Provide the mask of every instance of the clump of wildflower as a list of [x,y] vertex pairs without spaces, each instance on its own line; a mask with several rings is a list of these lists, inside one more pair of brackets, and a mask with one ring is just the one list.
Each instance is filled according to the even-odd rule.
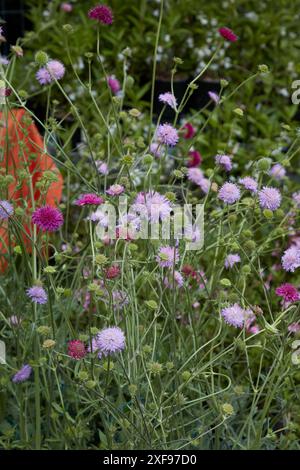
[[111,196],[117,196],[123,193],[125,190],[124,186],[123,186],[119,184],[114,184],[113,186],[112,184],[106,192]]
[[285,302],[294,302],[299,300],[300,298],[299,292],[297,290],[292,284],[286,283],[276,288],[275,293],[279,296],[283,298]]
[[25,381],[28,380],[32,372],[32,368],[30,365],[26,364],[24,365],[23,365],[21,369],[13,376],[12,381],[15,383],[20,383]]
[[223,167],[227,173],[228,172],[231,171],[232,167],[232,161],[230,156],[226,155],[222,155],[218,154],[215,158],[216,164]]
[[92,352],[97,352],[100,359],[102,355],[107,356],[112,355],[121,351],[125,349],[125,336],[122,330],[118,327],[111,327],[101,330],[93,339],[91,348]]
[[230,29],[226,27],[222,27],[218,29],[220,35],[226,40],[230,42],[236,42],[238,38],[234,32]]
[[235,303],[235,304],[229,306],[221,310],[221,314],[224,318],[225,322],[232,326],[238,327],[239,328],[243,328],[245,321],[245,311],[239,304]]
[[278,181],[283,180],[286,175],[286,171],[284,167],[281,164],[277,163],[271,168],[271,169],[269,172],[270,176],[271,176]]
[[37,304],[46,304],[48,300],[48,297],[46,292],[42,286],[35,285],[27,289],[26,293],[27,295],[31,300],[33,302]]
[[68,355],[74,359],[79,360],[85,357],[87,353],[85,345],[82,341],[78,340],[73,340],[68,342]]
[[160,267],[172,268],[179,260],[179,256],[178,249],[174,247],[166,246],[168,247],[161,247],[156,258],[157,261]]
[[166,105],[169,105],[172,109],[176,109],[177,103],[175,96],[170,92],[167,92],[159,95],[159,101]]
[[100,4],[90,9],[88,13],[88,17],[97,21],[102,24],[107,25],[111,25],[113,22],[113,17],[112,10],[106,5]]
[[107,79],[107,83],[112,92],[112,93],[116,95],[121,89],[121,86],[119,80],[113,76],[109,76]]
[[279,208],[281,203],[281,195],[278,189],[271,187],[263,187],[263,188],[258,194],[260,206],[264,209],[268,209],[272,211],[273,211]]
[[193,127],[191,123],[188,122],[184,124],[183,128],[187,129],[186,130],[186,132],[183,136],[184,139],[191,139],[195,136],[196,132],[195,128]]
[[9,218],[14,213],[14,209],[12,205],[12,204],[5,200],[0,200],[0,220],[5,220]]
[[292,246],[286,250],[283,255],[281,261],[282,261],[282,265],[285,271],[290,272],[294,272],[299,266],[300,268],[300,248],[296,246]]
[[235,264],[240,262],[241,260],[239,254],[229,254],[226,258],[224,264],[224,265],[226,269],[232,268]]
[[56,80],[60,80],[64,76],[65,72],[65,68],[64,66],[60,61],[56,60],[51,60],[45,65],[47,66],[42,67],[37,71],[36,76],[37,79],[41,85],[46,85]]
[[64,220],[61,211],[57,208],[47,205],[35,210],[32,215],[32,221],[37,227],[43,231],[53,232],[58,230],[63,224]]
[[97,196],[98,195],[91,193],[87,193],[89,194],[84,194],[79,197],[75,202],[75,205],[79,206],[92,205],[99,205],[103,203],[104,201],[105,200],[101,197]]
[[241,195],[240,196],[240,191],[237,185],[233,183],[226,182],[220,189],[218,195],[219,199],[228,204],[232,204],[236,202],[240,199]]
[[159,126],[156,133],[157,140],[161,143],[166,145],[169,146],[174,146],[178,143],[179,137],[177,131],[172,125],[166,123],[159,125]]
[[256,180],[251,177],[247,176],[246,177],[239,179],[239,183],[246,189],[254,193],[256,193],[257,192],[258,184]]
[[190,150],[189,153],[188,167],[193,168],[191,167],[196,167],[200,165],[202,161],[202,157],[199,151],[195,150]]

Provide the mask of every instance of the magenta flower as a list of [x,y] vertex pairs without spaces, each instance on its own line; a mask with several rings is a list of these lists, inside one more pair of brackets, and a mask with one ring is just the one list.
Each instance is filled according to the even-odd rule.
[[219,199],[228,204],[232,204],[236,202],[240,199],[240,191],[237,185],[233,183],[226,182],[220,189],[218,195]]
[[125,336],[122,330],[118,327],[110,327],[102,330],[93,338],[91,348],[91,352],[97,352],[100,359],[102,355],[107,356],[120,352],[125,349]]
[[20,383],[25,381],[28,380],[32,372],[32,368],[30,365],[26,364],[24,365],[23,365],[21,369],[13,376],[12,381],[12,382],[16,383]]
[[4,220],[8,219],[12,214],[13,216],[14,210],[12,204],[5,200],[0,200],[0,220]]
[[283,269],[288,272],[294,272],[299,266],[300,268],[300,248],[295,246],[292,246],[286,250],[283,255],[281,260],[282,262]]
[[32,221],[37,227],[43,231],[53,232],[58,230],[63,224],[64,220],[61,211],[57,208],[48,205],[37,209],[33,212],[32,217]]
[[160,267],[172,268],[179,260],[179,256],[178,249],[174,247],[166,246],[168,247],[161,247],[156,257],[156,261],[157,261]]
[[26,292],[27,296],[29,297],[31,301],[37,304],[41,304],[42,305],[47,303],[48,299],[47,293],[46,292],[42,286],[33,286],[29,288],[28,288]]
[[239,254],[229,254],[226,258],[224,264],[225,268],[228,269],[233,267],[234,265],[235,264],[240,262],[241,260]]
[[270,187],[263,187],[263,188],[258,194],[260,206],[264,209],[268,209],[273,211],[279,208],[281,203],[281,196],[280,192],[276,188]]
[[159,125],[156,135],[159,142],[168,146],[174,146],[178,143],[179,137],[177,131],[174,127],[169,124],[165,124]]
[[175,96],[170,92],[167,92],[159,95],[159,101],[166,105],[169,105],[172,109],[176,109],[177,103]]
[[106,5],[98,5],[92,8],[91,8],[89,12],[88,13],[88,17],[97,21],[105,25],[111,25],[113,22],[113,16],[111,8]]
[[188,122],[182,127],[186,129],[186,133],[183,136],[184,139],[191,139],[195,136],[196,132],[195,128],[193,127],[191,123]]
[[75,202],[75,205],[79,206],[92,205],[98,205],[103,204],[104,200],[103,198],[96,195],[97,194],[90,193],[89,193],[81,195]]
[[234,304],[229,306],[221,310],[221,314],[224,318],[225,322],[232,326],[238,327],[239,328],[243,328],[245,321],[247,315],[246,314],[245,310],[236,303]]
[[285,302],[294,302],[300,299],[299,293],[295,287],[292,284],[286,283],[276,288],[275,293],[279,296],[283,298]]
[[202,161],[202,157],[199,151],[195,150],[191,150],[193,151],[189,151],[189,153],[188,167],[196,167],[200,165]]
[[256,193],[257,191],[258,184],[256,180],[251,177],[247,176],[246,177],[239,179],[239,183],[246,189],[252,192]]
[[87,353],[86,348],[83,342],[79,340],[73,340],[68,342],[68,355],[74,359],[77,360],[79,360],[85,357]]
[[112,92],[112,93],[116,95],[121,89],[121,86],[119,80],[113,76],[109,76],[107,80],[107,83],[110,88]]
[[218,29],[220,35],[226,40],[230,42],[236,42],[238,38],[232,30],[226,27],[222,27]]
[[54,81],[56,80],[60,80],[64,76],[65,72],[65,68],[63,64],[59,61],[57,60],[50,60],[46,65],[46,66],[39,69],[36,74],[36,77],[40,84],[43,85],[49,84]]
[[118,184],[114,184],[113,186],[112,184],[106,192],[111,196],[117,196],[123,193],[125,190],[124,186]]
[[216,154],[215,160],[216,164],[223,167],[227,173],[228,172],[231,171],[232,167],[232,164],[231,157],[227,155],[222,155],[218,154],[217,156]]

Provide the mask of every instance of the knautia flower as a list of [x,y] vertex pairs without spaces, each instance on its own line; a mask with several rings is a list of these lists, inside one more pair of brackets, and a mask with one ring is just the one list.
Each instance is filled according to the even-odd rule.
[[158,126],[158,128],[156,134],[157,139],[159,142],[168,146],[174,146],[178,143],[179,137],[177,131],[172,125],[166,123]]
[[147,192],[139,192],[132,206],[132,210],[140,212],[142,217],[145,216],[150,221],[154,223],[161,221],[169,217],[172,209],[170,202],[166,197],[155,191],[151,191]]
[[234,304],[229,306],[221,310],[221,314],[224,318],[225,322],[232,326],[238,327],[239,328],[243,328],[245,322],[246,314],[245,310],[241,307],[240,306],[240,305],[236,303]]
[[282,262],[283,269],[288,272],[294,272],[295,270],[296,269],[300,267],[300,248],[295,246],[292,246],[286,250],[283,255],[281,260]]
[[104,162],[100,160],[96,160],[95,162],[98,172],[103,175],[107,175],[109,172],[107,163]]
[[14,209],[11,203],[5,200],[0,200],[0,220],[5,220],[9,218],[14,213]]
[[188,170],[187,174],[188,180],[192,182],[197,185],[200,185],[201,182],[204,177],[202,170],[198,168],[192,167],[191,166]]
[[183,136],[184,139],[191,139],[195,136],[196,132],[196,131],[192,124],[188,122],[184,124],[183,128],[186,129],[186,133]]
[[94,222],[99,222],[99,223],[102,227],[107,228],[108,226],[109,221],[109,217],[106,211],[103,211],[100,207],[88,217],[87,216],[87,220],[90,220]]
[[220,35],[226,40],[230,42],[236,42],[238,38],[234,32],[230,29],[226,27],[222,27],[218,29]]
[[[174,285],[180,288],[183,287],[184,283],[184,280],[182,274],[178,271],[174,271]],[[172,289],[173,287],[173,279],[172,275],[168,277],[165,277],[164,279],[164,283],[165,287]]]
[[216,154],[215,160],[216,164],[223,167],[227,172],[231,171],[232,167],[232,161],[230,156],[226,155],[222,155],[218,154],[217,156]]
[[211,184],[210,180],[206,178],[201,178],[203,179],[199,181],[199,186],[204,193],[207,194],[209,192],[211,185]]
[[261,208],[266,209],[273,211],[279,208],[281,203],[281,195],[278,189],[271,187],[263,187],[263,189],[258,193],[259,201]]
[[112,92],[112,93],[116,95],[121,89],[121,86],[119,80],[113,76],[111,76],[107,78],[107,83]]
[[91,350],[93,352],[97,352],[100,359],[102,355],[109,356],[115,354],[124,350],[125,348],[125,336],[122,330],[118,327],[110,327],[102,330],[92,339],[92,343]]
[[17,383],[21,383],[29,379],[32,372],[32,368],[30,365],[26,364],[24,365],[23,365],[21,369],[13,376],[12,381],[12,382]]
[[107,191],[105,192],[111,196],[118,196],[124,192],[125,190],[124,186],[123,186],[119,184],[113,184],[115,185],[111,185]]
[[43,231],[52,232],[56,231],[62,226],[64,221],[62,213],[58,208],[47,205],[35,210],[32,215],[32,221],[37,227]]
[[42,286],[35,285],[27,289],[26,293],[29,298],[31,299],[31,301],[37,304],[46,304],[48,300],[48,296],[46,292]]
[[79,360],[85,357],[87,353],[87,351],[85,345],[82,341],[78,340],[72,340],[68,342],[68,355],[74,359],[77,360]]
[[161,143],[154,142],[150,144],[149,150],[152,155],[158,158],[160,158],[162,154],[162,147]]
[[224,264],[224,265],[226,269],[232,268],[235,264],[240,262],[241,260],[239,254],[229,254],[226,258]]
[[194,167],[196,167],[200,165],[202,161],[202,157],[199,151],[195,150],[191,150],[188,155],[189,155],[187,166],[191,168]]
[[102,24],[107,25],[111,25],[113,22],[113,16],[111,8],[106,5],[102,4],[100,4],[90,9],[88,13],[88,17],[97,21]]
[[300,298],[299,292],[297,291],[296,287],[291,284],[287,283],[285,283],[275,289],[275,294],[283,298],[285,302],[294,302],[299,300]]
[[161,247],[156,257],[156,261],[157,261],[160,267],[172,268],[179,260],[179,256],[178,249],[174,247],[166,246],[168,247]]
[[159,95],[159,101],[166,105],[169,105],[172,109],[176,109],[177,103],[175,96],[170,92],[167,92]]
[[46,65],[46,66],[41,68],[37,71],[36,76],[37,79],[41,85],[46,85],[56,80],[60,80],[64,76],[65,72],[65,68],[64,66],[60,61],[56,60],[50,60]]
[[79,206],[92,205],[98,205],[103,204],[104,200],[103,198],[96,195],[97,194],[90,193],[89,193],[81,195],[75,202],[75,205]]
[[300,330],[300,324],[296,322],[292,323],[288,326],[288,331],[291,333],[298,333]]
[[211,100],[216,104],[218,104],[220,100],[220,98],[218,94],[212,91],[208,91],[208,95]]
[[121,271],[120,270],[119,266],[115,265],[113,265],[105,269],[105,277],[108,279],[114,279],[118,277],[119,277]]
[[65,2],[63,2],[60,6],[61,10],[67,13],[70,13],[73,9],[73,8],[72,4]]
[[294,202],[296,206],[296,207],[300,209],[300,191],[293,193],[293,196],[292,197]]
[[275,180],[279,181],[285,178],[286,174],[286,170],[285,169],[281,164],[278,163],[274,165],[269,172],[269,175],[273,177]]
[[239,183],[246,189],[254,193],[258,192],[257,191],[258,185],[257,181],[254,178],[247,176],[243,178],[241,178],[239,179]]
[[240,191],[237,185],[233,183],[227,182],[220,188],[218,195],[219,199],[228,204],[232,204],[236,202],[240,199],[241,195],[240,196]]

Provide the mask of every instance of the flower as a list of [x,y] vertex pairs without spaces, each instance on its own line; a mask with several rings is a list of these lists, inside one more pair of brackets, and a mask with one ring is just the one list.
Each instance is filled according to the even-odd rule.
[[292,333],[298,333],[300,330],[300,324],[295,322],[293,323],[291,323],[288,327],[288,331]]
[[237,185],[233,183],[226,182],[220,189],[218,195],[219,193],[219,198],[223,201],[228,204],[232,204],[236,202],[240,199],[240,191]]
[[109,76],[107,79],[107,83],[113,94],[115,94],[115,95],[120,91],[121,87],[119,80],[113,76]]
[[300,208],[300,191],[293,193],[292,197],[294,202],[295,202],[297,208]]
[[275,188],[271,187],[263,187],[263,188],[258,194],[260,206],[264,209],[268,209],[273,211],[279,208],[279,207],[281,203],[281,195],[279,191]]
[[269,172],[270,176],[279,181],[283,179],[286,175],[286,171],[284,167],[281,164],[277,163],[271,168],[271,169]]
[[229,254],[226,258],[224,264],[225,268],[228,269],[233,267],[234,265],[235,264],[240,262],[241,260],[239,254]]
[[[184,280],[182,274],[178,271],[174,271],[174,276],[175,286],[176,288],[176,284],[179,288],[182,287],[184,284]],[[168,279],[168,277],[164,278],[164,285],[168,288],[173,288],[173,278],[171,275]]]
[[107,228],[108,226],[109,221],[109,217],[107,213],[100,208],[99,208],[94,212],[88,217],[87,216],[87,220],[90,220],[94,222],[99,222],[100,226]]
[[83,342],[79,340],[72,340],[68,342],[68,355],[74,359],[79,360],[86,356],[87,353],[86,348]]
[[212,91],[208,91],[209,98],[216,104],[218,104],[220,100],[220,99],[219,95]]
[[35,224],[43,231],[53,232],[58,230],[63,224],[64,220],[61,211],[57,208],[47,205],[35,210],[32,215],[32,222]]
[[204,193],[206,194],[208,193],[211,186],[211,184],[210,180],[206,178],[201,178],[203,179],[199,181],[199,186]]
[[282,262],[283,269],[288,272],[294,272],[296,268],[300,267],[300,248],[296,247],[297,246],[293,246],[289,248],[284,252],[284,253],[281,260]]
[[96,195],[97,194],[90,193],[89,193],[81,195],[75,202],[75,205],[79,206],[92,205],[99,205],[103,203],[104,201],[104,199],[103,198]]
[[186,132],[183,136],[184,139],[190,139],[194,137],[196,133],[196,132],[194,128],[191,123],[188,122],[184,124],[183,128],[187,129],[186,130]]
[[94,19],[100,23],[107,25],[109,25],[113,23],[113,16],[112,11],[109,6],[103,5],[98,5],[92,8],[91,8],[89,12],[88,11],[88,16],[90,19]]
[[174,146],[178,143],[179,137],[177,131],[174,127],[169,124],[165,123],[158,126],[158,127],[156,135],[159,142],[166,145],[170,146]]
[[162,152],[161,144],[156,142],[154,142],[150,144],[150,146],[149,150],[152,155],[158,158],[161,156]]
[[187,174],[188,180],[194,183],[195,184],[200,185],[201,182],[204,177],[202,170],[201,170],[198,168],[191,167],[190,169],[189,167]]
[[25,381],[28,380],[32,372],[32,368],[30,365],[26,364],[21,367],[21,369],[13,376],[12,381],[15,383],[20,383]]
[[27,289],[26,293],[27,295],[31,300],[33,302],[37,304],[46,304],[48,299],[47,293],[46,292],[42,286],[38,286],[36,285]]
[[223,167],[227,172],[231,171],[232,167],[232,164],[231,157],[227,155],[222,155],[218,154],[217,156],[216,154],[215,160],[216,164],[217,164]]
[[56,80],[60,80],[64,76],[65,72],[65,68],[63,64],[59,61],[57,60],[50,60],[46,65],[46,66],[39,69],[36,74],[36,77],[40,84],[43,85],[49,84],[54,81]]
[[160,94],[159,97],[159,101],[160,101],[164,104],[169,105],[172,109],[176,109],[177,103],[175,96],[170,92],[165,92],[167,93]]
[[300,296],[297,290],[292,284],[286,283],[276,288],[275,292],[277,296],[283,297],[284,301],[289,302],[294,302],[300,299]]
[[120,274],[120,269],[117,265],[113,265],[109,267],[105,270],[105,275],[107,279],[113,279],[117,278]]
[[174,266],[179,260],[179,256],[178,249],[174,247],[166,246],[168,247],[161,247],[156,257],[156,261],[157,261],[160,267],[165,267],[170,268]]
[[147,192],[139,192],[131,208],[134,211],[140,211],[143,215],[145,214],[148,220],[154,223],[165,219],[170,216],[171,208],[170,201],[164,196],[159,193],[155,191],[151,191]]
[[240,307],[237,303],[234,304],[229,306],[221,310],[221,314],[227,324],[240,328],[244,326],[246,315],[246,313],[244,309]]
[[218,29],[220,35],[226,40],[230,42],[236,42],[238,38],[232,30],[226,27],[222,27]]
[[5,200],[0,200],[0,220],[5,220],[9,218],[14,212],[14,208],[13,208],[12,204]]
[[121,194],[125,191],[125,189],[122,185],[116,184],[113,185],[112,184],[106,192],[111,196],[117,196]]
[[107,356],[117,353],[125,349],[125,336],[122,330],[118,327],[109,327],[102,330],[93,338],[91,348],[92,352],[98,351],[98,357],[101,359],[102,355]]
[[189,153],[188,167],[195,167],[201,164],[202,160],[202,157],[199,151],[195,150],[191,150],[193,151],[189,151]]
[[73,6],[70,3],[64,2],[60,5],[61,10],[68,13],[72,11],[73,10]]
[[252,192],[256,193],[257,191],[258,184],[256,180],[251,177],[247,176],[243,178],[241,178],[239,179],[239,183],[243,185],[245,189],[246,189]]
[[107,175],[109,173],[108,169],[108,165],[104,162],[100,160],[96,160],[95,162],[98,172],[103,175]]

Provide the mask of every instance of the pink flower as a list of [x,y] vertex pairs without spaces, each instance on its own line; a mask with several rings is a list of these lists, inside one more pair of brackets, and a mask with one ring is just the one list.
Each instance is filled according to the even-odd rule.
[[122,185],[116,184],[112,185],[111,185],[109,189],[105,192],[111,196],[117,196],[121,194],[125,191],[125,189]]
[[191,123],[188,122],[182,127],[186,129],[186,132],[183,136],[184,139],[190,139],[194,137],[196,133],[196,131],[194,127],[193,127]]
[[74,359],[79,360],[85,357],[87,353],[85,346],[83,342],[79,340],[73,340],[68,342],[68,355]]
[[97,21],[105,25],[111,25],[113,22],[113,16],[112,11],[109,6],[103,5],[98,5],[92,8],[91,8],[89,12],[88,13],[88,17]]
[[145,214],[148,220],[154,223],[164,220],[170,216],[171,208],[170,201],[166,197],[159,193],[155,191],[151,191],[147,192],[139,192],[132,206],[132,209],[137,211],[141,213],[141,214]]
[[43,231],[53,232],[58,230],[63,224],[64,220],[61,211],[57,208],[48,205],[39,208],[34,211],[32,215],[32,222],[36,225]]
[[79,206],[92,205],[99,205],[103,203],[104,201],[105,200],[101,197],[97,196],[98,195],[91,193],[87,193],[89,194],[84,194],[79,197],[80,198],[75,201],[75,205]]
[[230,42],[236,42],[238,38],[232,30],[226,27],[222,27],[218,29],[220,35],[226,40]]
[[243,328],[245,322],[246,316],[246,311],[242,308],[236,303],[234,304],[229,306],[221,310],[221,314],[224,318],[225,322],[232,326],[238,327],[239,328]]
[[216,164],[223,167],[227,173],[228,172],[231,171],[232,167],[232,164],[231,157],[227,155],[222,155],[218,154],[217,156],[216,154],[215,160]]
[[189,154],[188,167],[195,167],[201,164],[202,160],[202,157],[199,151],[195,150],[191,150],[193,151],[189,151]]
[[288,327],[288,331],[292,333],[298,333],[300,330],[300,324],[295,322],[293,323],[291,323]]
[[40,84],[43,85],[49,84],[54,81],[56,80],[60,80],[64,76],[65,72],[65,68],[63,64],[59,61],[57,60],[50,60],[46,65],[46,66],[39,69],[36,74],[36,77]]
[[119,277],[120,273],[121,272],[119,267],[117,265],[113,265],[109,267],[105,270],[105,275],[107,279],[114,279],[118,277]]
[[162,148],[161,143],[154,142],[150,144],[150,146],[149,150],[152,155],[158,158],[161,157],[162,152]]
[[179,137],[177,131],[174,127],[169,124],[165,123],[166,124],[159,125],[157,131],[156,135],[159,142],[168,146],[174,146],[178,143]]
[[198,168],[191,167],[190,169],[189,167],[187,174],[188,180],[192,182],[197,185],[201,185],[200,184],[204,177],[202,170]]
[[285,302],[294,302],[300,299],[300,298],[299,294],[297,290],[292,284],[286,283],[276,288],[275,293],[279,296],[283,298]]
[[91,348],[92,352],[97,352],[99,359],[102,355],[107,356],[120,352],[125,349],[125,336],[122,330],[118,327],[110,327],[102,330],[93,338],[92,342],[92,346]]
[[107,175],[109,173],[108,169],[108,165],[104,162],[100,160],[96,160],[96,162],[95,162],[98,172],[103,175]]
[[112,93],[116,95],[121,89],[121,87],[120,83],[117,78],[113,77],[115,76],[111,76],[107,78],[107,83],[110,88],[112,92]]
[[177,103],[175,96],[171,93],[169,92],[165,92],[167,93],[160,94],[159,97],[159,101],[160,101],[164,104],[169,105],[172,109],[176,109]]
[[240,199],[240,191],[237,185],[233,183],[226,182],[221,188],[220,188],[218,197],[224,202],[228,204],[232,204],[236,202]]
[[72,11],[73,10],[73,6],[70,3],[64,2],[60,5],[61,10],[68,13]]

